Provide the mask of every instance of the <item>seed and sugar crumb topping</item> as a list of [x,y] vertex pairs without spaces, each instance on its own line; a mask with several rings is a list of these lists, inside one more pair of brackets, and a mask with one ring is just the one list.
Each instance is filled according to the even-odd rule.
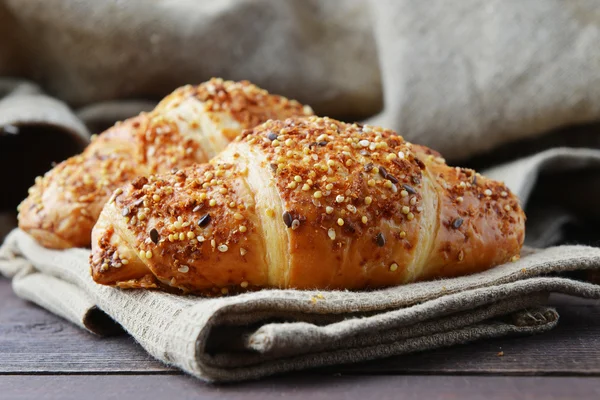
[[[267,122],[243,134],[238,140],[262,151],[266,159],[262,167],[269,170],[285,206],[282,215],[277,216],[272,208],[265,209],[266,217],[278,218],[293,235],[313,234],[315,229],[301,229],[306,226],[321,229],[334,246],[339,244],[341,239],[361,235],[371,235],[374,244],[379,247],[402,244],[407,248],[414,248],[420,218],[424,210],[423,202],[424,180],[433,177],[442,188],[441,196],[456,205],[457,216],[447,221],[441,221],[441,229],[464,232],[472,221],[493,212],[499,216],[501,230],[508,230],[516,220],[519,207],[516,199],[503,184],[488,180],[471,170],[447,167],[439,154],[422,146],[410,144],[393,131],[359,124],[347,124],[327,118],[307,117]],[[246,166],[220,162],[218,158],[209,163],[182,170],[173,170],[170,174],[137,179],[123,192],[115,192],[112,199],[121,211],[121,215],[138,238],[140,259],[150,259],[156,255],[177,254],[173,267],[175,277],[196,272],[194,266],[211,254],[231,253],[242,258],[255,249],[244,246],[245,237],[256,231],[256,210],[253,203],[241,200],[235,184],[245,180],[248,171]],[[391,220],[396,230],[389,236],[378,230],[383,219]],[[386,260],[387,269],[392,272],[404,270],[397,260]],[[107,268],[127,262],[120,258],[117,262],[96,261]],[[461,248],[456,251],[459,262],[465,257]]]
[[[245,80],[240,82],[225,80],[218,78],[213,78],[208,81],[197,86],[188,85],[178,89],[171,96],[182,99],[188,96],[194,96],[204,103],[206,111],[219,112],[228,112],[244,129],[251,128],[270,119],[283,119],[294,116],[312,115],[313,111],[309,106],[303,105],[297,101],[282,96],[271,94],[266,90],[258,87]],[[177,105],[178,100],[166,99],[162,104]]]
[[[347,124],[329,118],[307,117],[268,122],[250,131],[246,131],[240,139],[254,146],[260,147],[265,154],[280,194],[286,205],[282,220],[287,227],[301,232],[302,225],[310,224],[324,231],[334,243],[345,235],[356,235],[371,233],[375,242],[385,240],[377,237],[382,234],[369,228],[378,226],[381,218],[393,220],[398,224],[409,223],[421,212],[421,193],[424,164],[417,161],[409,143],[392,131],[360,124]],[[416,238],[401,238],[410,241]]]

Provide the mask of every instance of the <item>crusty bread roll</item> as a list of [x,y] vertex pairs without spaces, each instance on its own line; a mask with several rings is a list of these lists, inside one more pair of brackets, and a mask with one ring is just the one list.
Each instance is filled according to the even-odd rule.
[[98,283],[126,288],[155,288],[203,294],[230,293],[261,288],[336,289],[361,289],[382,287],[438,277],[448,277],[481,271],[518,257],[524,238],[524,214],[516,197],[501,183],[487,179],[472,170],[448,167],[439,154],[424,147],[410,144],[394,132],[375,127],[346,124],[329,118],[307,117],[268,122],[246,132],[211,162],[148,178],[140,178],[117,190],[104,208],[93,233],[91,262],[93,278]]
[[244,129],[253,127],[270,119],[284,119],[291,116],[312,114],[312,110],[296,101],[270,94],[246,81],[234,82],[215,78],[198,86],[186,86],[178,89],[160,102],[154,110],[117,124],[96,138],[81,155],[75,156],[59,164],[43,177],[39,177],[19,209],[19,226],[43,245],[51,248],[90,247],[91,231],[103,206],[115,189],[135,177],[166,172],[176,167],[181,168],[198,163],[206,162],[217,154]]

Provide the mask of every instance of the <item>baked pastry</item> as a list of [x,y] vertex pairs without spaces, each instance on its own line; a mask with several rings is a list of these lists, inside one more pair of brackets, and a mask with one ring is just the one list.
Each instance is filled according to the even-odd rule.
[[211,162],[162,175],[139,178],[117,190],[105,207],[93,232],[91,267],[93,278],[98,283],[126,288],[155,288],[205,294],[229,293],[268,287],[281,288],[360,289],[375,288],[440,277],[447,277],[478,272],[518,257],[524,238],[524,214],[517,199],[502,183],[487,179],[472,170],[448,166],[439,154],[425,147],[410,144],[394,132],[375,127],[347,124],[328,118],[307,117],[268,122],[245,132]]
[[102,208],[114,190],[135,177],[166,172],[176,167],[181,168],[198,163],[206,162],[217,154],[244,129],[253,127],[270,119],[284,119],[290,116],[312,114],[310,107],[302,105],[296,101],[270,94],[246,81],[234,82],[215,78],[198,86],[186,86],[178,89],[161,101],[154,110],[117,124],[96,138],[83,153],[62,162],[44,176],[37,179],[28,196],[20,206],[19,226],[43,245],[50,248],[89,247],[92,229]]

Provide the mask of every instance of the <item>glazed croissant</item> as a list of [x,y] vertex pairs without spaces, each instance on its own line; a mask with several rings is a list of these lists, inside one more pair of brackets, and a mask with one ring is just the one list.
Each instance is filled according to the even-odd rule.
[[154,110],[117,124],[96,138],[82,154],[62,162],[44,176],[37,179],[28,196],[19,207],[19,226],[44,246],[52,248],[90,247],[91,231],[104,205],[114,190],[135,177],[166,172],[175,167],[180,168],[207,161],[217,154],[244,129],[253,127],[270,119],[280,119],[298,115],[311,115],[313,110],[293,100],[270,94],[246,81],[236,82],[213,79],[198,86],[186,86],[178,89],[160,102]]
[[246,132],[211,162],[163,175],[140,178],[116,191],[105,207],[93,232],[91,263],[93,279],[98,283],[126,288],[158,288],[203,294],[236,292],[268,287],[285,288],[360,289],[382,287],[438,277],[446,277],[477,272],[518,257],[524,238],[524,214],[516,197],[501,183],[489,180],[472,170],[449,167],[437,152],[407,142],[394,132],[370,126],[350,125],[327,118],[307,117],[268,122]]

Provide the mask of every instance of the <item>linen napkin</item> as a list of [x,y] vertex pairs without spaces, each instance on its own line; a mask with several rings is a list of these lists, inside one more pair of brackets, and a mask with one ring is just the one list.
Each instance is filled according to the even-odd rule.
[[[417,283],[381,290],[357,292],[329,291],[268,290],[216,299],[174,295],[153,291],[116,289],[95,284],[89,274],[89,251],[84,249],[60,251],[45,249],[20,230],[14,230],[7,238],[0,251],[0,271],[13,279],[15,293],[95,333],[106,334],[115,329],[97,309],[102,310],[124,328],[154,357],[207,381],[236,381],[319,366],[356,362],[512,334],[538,333],[553,328],[559,319],[556,311],[543,305],[548,293],[557,292],[589,298],[600,298],[600,286],[560,276],[565,272],[600,270],[600,248],[581,246],[560,246],[543,249],[525,248],[521,259],[471,276]],[[489,171],[497,179],[506,174],[508,184],[526,202],[536,181],[545,173],[555,173],[559,170],[576,173],[600,164],[600,151],[564,149],[556,149]],[[519,179],[512,171],[517,168]]]

